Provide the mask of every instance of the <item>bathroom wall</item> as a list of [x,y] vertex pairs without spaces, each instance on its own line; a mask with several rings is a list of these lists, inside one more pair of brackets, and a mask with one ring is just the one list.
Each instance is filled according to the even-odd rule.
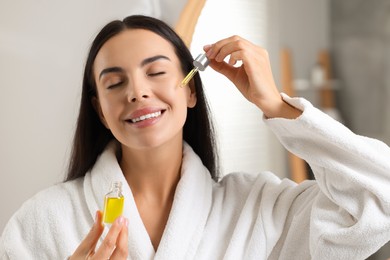
[[333,56],[335,77],[341,80],[341,87],[338,93],[338,105],[348,126],[357,133],[378,138],[390,144],[389,108],[388,103],[390,87],[389,73],[390,63],[390,1],[386,0],[367,1],[361,0],[345,0],[341,1],[331,0],[331,41]]
[[278,48],[288,48],[291,50],[293,67],[293,77],[297,79],[308,79],[310,76],[311,69],[317,60],[318,51],[324,49],[329,49],[330,45],[330,5],[329,0],[279,0],[279,13],[278,17],[279,29],[279,39]]

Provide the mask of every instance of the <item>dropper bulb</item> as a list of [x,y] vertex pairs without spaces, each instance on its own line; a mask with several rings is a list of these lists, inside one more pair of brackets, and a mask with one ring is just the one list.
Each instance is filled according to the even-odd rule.
[[194,64],[195,68],[198,68],[198,70],[203,71],[206,69],[210,62],[211,61],[207,58],[206,53],[202,53],[204,54],[199,54],[195,60],[193,62],[193,66]]

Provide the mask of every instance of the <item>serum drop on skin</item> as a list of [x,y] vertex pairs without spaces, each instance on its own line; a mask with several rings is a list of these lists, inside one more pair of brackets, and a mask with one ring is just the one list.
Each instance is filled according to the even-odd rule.
[[111,187],[109,192],[105,195],[104,202],[103,223],[109,226],[120,216],[122,215],[123,211],[124,201],[124,197],[122,193],[122,184],[120,181],[116,181],[111,184]]

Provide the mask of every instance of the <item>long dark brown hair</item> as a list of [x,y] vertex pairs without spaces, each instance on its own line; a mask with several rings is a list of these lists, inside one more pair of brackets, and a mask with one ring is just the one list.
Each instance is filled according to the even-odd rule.
[[[181,63],[181,69],[185,75],[193,68],[193,58],[189,50],[181,39],[166,23],[154,18],[141,15],[134,15],[125,18],[123,21],[116,20],[109,23],[98,33],[91,46],[86,62],[83,79],[81,101],[71,154],[68,171],[65,181],[69,181],[84,176],[94,165],[98,157],[103,151],[106,146],[114,137],[110,131],[102,124],[96,112],[93,107],[92,99],[97,96],[96,84],[93,73],[93,63],[100,49],[106,41],[123,31],[129,29],[143,29],[151,31],[161,36],[172,44]],[[197,102],[194,108],[188,109],[186,121],[183,130],[183,138],[193,149],[201,159],[203,163],[209,171],[213,179],[217,180],[219,176],[218,160],[214,129],[208,104],[203,91],[203,86],[199,74],[195,74],[194,79]]]

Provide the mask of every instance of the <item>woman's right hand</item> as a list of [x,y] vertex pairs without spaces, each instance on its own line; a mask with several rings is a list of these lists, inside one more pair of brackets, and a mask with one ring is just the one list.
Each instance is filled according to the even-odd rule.
[[[203,46],[207,56],[210,60],[210,66],[216,71],[224,75],[233,83],[246,99],[254,104],[261,109],[267,118],[281,117],[293,119],[298,117],[303,112],[291,106],[283,100],[275,83],[272,72],[269,56],[266,50],[239,36],[232,36],[216,42],[214,44]],[[243,64],[236,64],[239,60]],[[228,57],[228,61],[224,61]]]
[[102,221],[102,212],[97,210],[96,215],[95,222],[90,231],[85,238],[78,247],[69,260],[88,259],[126,259],[128,255],[128,248],[127,244],[128,238],[128,220],[123,217],[118,217],[112,225],[110,229],[99,248],[96,251],[96,246],[99,239],[103,232],[104,228]]

